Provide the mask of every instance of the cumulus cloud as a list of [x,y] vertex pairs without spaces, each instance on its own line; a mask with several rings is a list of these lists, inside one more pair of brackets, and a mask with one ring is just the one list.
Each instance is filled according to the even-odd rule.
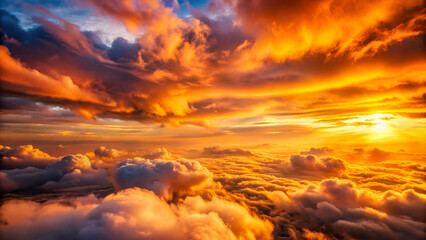
[[[189,197],[179,204],[169,204],[150,191],[135,188],[124,190],[106,197],[98,205],[93,196],[76,199],[66,206],[53,201],[42,203],[37,203],[29,201],[17,200],[7,202],[1,206],[3,221],[8,224],[0,226],[1,236],[5,239],[56,239],[60,238],[71,239],[202,239],[272,239],[272,224],[268,221],[251,214],[247,209],[238,204],[217,198],[207,201],[199,197]],[[18,217],[16,211],[22,212]]]
[[[159,62],[166,64],[172,62],[176,63],[168,68],[160,68],[151,76],[153,81],[160,81],[168,79],[175,79],[184,76],[195,76],[199,77],[205,75],[206,61],[210,55],[207,50],[210,44],[207,38],[210,32],[210,28],[205,24],[199,20],[194,18],[180,18],[174,13],[173,8],[168,6],[162,1],[133,1],[121,2],[117,1],[105,3],[104,1],[93,0],[89,1],[95,9],[102,14],[109,16],[122,22],[130,31],[137,32],[141,30],[145,31],[143,35],[136,40],[141,47],[138,60],[141,65],[150,69],[151,64],[157,65]],[[168,110],[171,106],[157,106],[157,115]],[[181,111],[189,111],[189,109],[181,109]]]
[[115,149],[111,148],[107,148],[107,147],[102,146],[97,148],[94,151],[95,156],[103,158],[114,158],[118,157],[119,153],[119,151]]
[[[332,237],[338,238],[344,236],[349,238],[366,239],[378,238],[395,239],[420,239],[424,238],[424,219],[425,215],[423,210],[426,202],[426,196],[414,192],[409,190],[399,194],[388,192],[382,195],[376,195],[369,191],[364,189],[358,189],[353,182],[345,180],[327,179],[316,185],[310,185],[306,189],[287,195],[281,192],[276,192],[272,198],[275,202],[279,209],[284,211],[281,217],[288,218],[286,221],[287,227],[294,229],[306,228],[312,231],[321,231],[326,233]],[[405,208],[410,205],[412,210],[415,208],[420,210],[421,214],[417,213]]]
[[0,145],[1,169],[8,169],[21,168],[32,167],[43,168],[48,166],[59,160],[42,151],[36,148],[31,145],[24,145],[14,148],[9,147]]
[[39,187],[47,189],[51,189],[69,187],[74,187],[90,185],[104,184],[108,182],[107,173],[102,169],[93,169],[89,159],[85,156],[81,154],[77,154],[75,155],[70,155],[66,156],[61,160],[50,165],[43,169],[41,168],[29,167],[22,169],[2,170],[0,176],[1,180],[1,191],[8,192],[19,189],[24,189],[36,187]]
[[144,155],[143,154],[143,158],[150,159],[174,159],[178,157],[173,155],[165,148],[157,148],[157,149],[151,152]]
[[326,157],[318,158],[313,155],[303,156],[305,155],[292,155],[289,162],[284,163],[282,168],[284,174],[290,176],[294,174],[303,174],[315,176],[337,176],[344,172],[347,168],[347,163],[340,159],[332,157]]
[[169,199],[173,197],[173,195],[190,194],[207,186],[212,184],[212,174],[208,169],[204,167],[197,161],[184,159],[170,160],[157,159],[155,160],[149,160],[141,158],[134,158],[136,159],[126,160],[117,164],[114,174],[114,178],[116,186],[119,189],[138,187],[150,190],[163,197]]

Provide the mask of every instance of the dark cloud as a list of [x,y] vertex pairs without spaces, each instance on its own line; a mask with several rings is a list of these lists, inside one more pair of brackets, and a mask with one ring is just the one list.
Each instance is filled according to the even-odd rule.
[[2,97],[0,101],[1,106],[0,104],[1,110],[2,112],[6,111],[15,110],[27,110],[31,111],[38,110],[43,110],[43,107],[38,104],[37,103],[27,99],[12,97]]
[[[405,192],[402,194],[393,194],[391,198],[386,198],[387,194],[383,195],[382,199],[378,199],[357,188],[352,182],[339,180],[323,180],[318,186],[310,186],[303,191],[292,195],[290,199],[281,195],[280,200],[277,199],[276,203],[278,207],[286,211],[288,219],[287,224],[290,224],[290,228],[295,229],[307,228],[312,231],[319,231],[324,232],[332,237],[339,238],[348,238],[369,239],[373,238],[384,239],[421,239],[425,236],[423,230],[425,223],[423,222],[424,214],[410,213],[406,210],[401,211],[404,205],[402,204],[408,204],[419,209],[424,209],[423,205],[426,200],[423,196],[410,191]],[[394,209],[399,209],[392,211],[387,205],[395,203]]]
[[0,176],[2,180],[1,183],[1,192],[8,192],[16,190],[41,187],[41,189],[47,189],[51,190],[63,188],[84,186],[93,185],[108,184],[109,180],[105,170],[101,169],[93,169],[89,159],[85,156],[81,154],[71,155],[66,156],[61,160],[50,165],[44,168],[29,167],[22,169],[2,170]]
[[138,58],[138,52],[139,52],[141,48],[138,43],[130,43],[126,40],[123,38],[118,38],[113,41],[113,42],[110,49],[107,50],[109,58],[116,62],[120,62],[124,63],[129,62],[136,62]]

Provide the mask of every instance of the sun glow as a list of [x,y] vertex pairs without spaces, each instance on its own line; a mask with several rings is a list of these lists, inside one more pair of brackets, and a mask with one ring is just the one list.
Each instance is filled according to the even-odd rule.
[[397,118],[394,115],[390,114],[377,113],[375,114],[362,116],[358,116],[352,119],[347,120],[343,122],[348,126],[354,130],[368,134],[368,139],[372,140],[385,139],[391,137],[395,135],[391,126],[391,122]]

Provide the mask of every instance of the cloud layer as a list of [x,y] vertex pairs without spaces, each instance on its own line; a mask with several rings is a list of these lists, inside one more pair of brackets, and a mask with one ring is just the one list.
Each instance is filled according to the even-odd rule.
[[423,239],[426,217],[423,211],[426,201],[423,182],[425,167],[421,164],[405,161],[372,162],[367,165],[347,162],[333,156],[319,157],[312,155],[291,155],[285,161],[268,157],[261,153],[251,154],[247,156],[239,154],[249,150],[227,151],[225,155],[196,155],[197,159],[174,158],[164,159],[161,156],[174,156],[167,149],[162,148],[146,155],[159,156],[154,159],[137,157],[123,161],[119,158],[108,158],[108,164],[99,164],[98,156],[92,154],[93,160],[82,154],[67,155],[60,160],[44,168],[27,167],[1,171],[2,189],[5,199],[1,207],[2,215],[1,236],[5,239],[41,239],[50,238],[91,239],[95,238],[112,239],[119,237],[126,239],[225,239],[292,239],[296,238],[316,239],[320,238],[327,239],[351,238],[360,239],[382,238],[393,239]]
[[[73,206],[68,206],[55,202],[49,202],[42,204],[29,201],[12,201],[2,206],[3,220],[9,224],[2,228],[1,235],[6,239],[41,239],[50,238],[81,239],[216,239],[271,239],[272,224],[252,215],[243,207],[237,204],[216,198],[208,202],[198,197],[190,197],[178,205],[169,204],[149,191],[134,188],[121,191],[117,194],[109,195],[99,203],[91,196],[77,199],[72,201]],[[24,209],[23,214],[18,218],[9,210],[14,209]]]
[[[350,237],[360,239],[382,238],[391,239],[420,239],[424,237],[425,215],[409,209],[423,209],[426,202],[426,197],[409,190],[400,194],[389,192],[380,196],[374,195],[365,190],[359,189],[352,182],[333,179],[329,179],[321,182],[318,186],[312,185],[301,191],[294,194],[289,198],[281,193],[276,193],[277,197],[275,203],[288,214],[296,214],[296,218],[283,215],[283,221],[291,221],[290,225],[294,229],[307,228],[314,231],[329,232],[336,237]],[[309,226],[305,224],[309,222]]]

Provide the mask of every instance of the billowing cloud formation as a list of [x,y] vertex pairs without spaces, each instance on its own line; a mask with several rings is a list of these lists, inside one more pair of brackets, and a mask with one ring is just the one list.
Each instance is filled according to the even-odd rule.
[[[260,154],[243,156],[236,150],[234,158],[230,151],[227,155],[197,156],[198,160],[158,158],[154,160],[136,158],[118,162],[115,167],[108,165],[93,165],[94,161],[81,154],[70,155],[43,169],[31,167],[22,169],[4,170],[0,173],[2,190],[6,197],[1,209],[2,213],[1,237],[5,239],[52,238],[93,239],[107,239],[120,237],[124,239],[161,239],[173,237],[177,239],[282,239],[335,239],[344,238],[367,239],[384,237],[388,239],[421,239],[425,236],[423,230],[426,225],[426,216],[423,211],[426,204],[423,179],[425,170],[423,164],[406,161],[371,162],[367,165],[350,163],[331,156],[319,158],[312,155],[291,155],[290,161],[286,162]],[[162,156],[167,151],[161,147],[156,153]],[[110,179],[114,181],[115,192]]]
[[378,1],[373,4],[366,2],[361,2],[349,0],[297,1],[271,1],[238,0],[229,1],[234,7],[243,28],[255,35],[256,39],[249,54],[259,59],[272,58],[279,61],[290,58],[298,58],[309,52],[324,52],[331,55],[340,54],[346,54],[355,59],[368,55],[372,55],[390,45],[421,33],[422,29],[421,25],[424,20],[423,2],[418,0],[404,1],[393,0],[389,1]]
[[158,195],[168,199],[172,198],[174,194],[178,195],[185,194],[191,194],[208,185],[212,184],[212,174],[208,169],[204,167],[197,161],[183,159],[173,160],[162,160],[164,159],[149,160],[140,158],[136,158],[118,163],[114,175],[115,182],[118,189],[123,189],[135,187],[138,187],[150,190],[154,192]]
[[21,168],[32,167],[43,168],[48,166],[57,161],[57,159],[42,151],[36,148],[31,145],[24,145],[14,148],[9,147],[0,145],[1,169],[8,169]]
[[[53,201],[41,204],[29,201],[11,201],[6,203],[1,207],[3,220],[7,225],[1,225],[1,234],[4,239],[44,239],[48,238],[93,239],[217,239],[271,239],[272,227],[271,223],[249,213],[247,209],[235,203],[216,198],[206,201],[199,197],[189,197],[177,205],[169,204],[150,191],[135,188],[121,191],[104,198],[101,203],[97,204],[93,197],[80,198],[71,202],[74,207],[63,205]],[[13,210],[23,212],[18,217]]]
[[91,166],[90,160],[85,156],[81,154],[71,155],[66,156],[59,161],[50,165],[43,169],[32,167],[28,167],[23,169],[3,170],[0,172],[1,184],[1,191],[8,192],[19,189],[23,189],[37,187],[48,189],[65,188],[92,185],[100,185],[108,182],[107,173],[102,169],[93,169]]
[[287,215],[282,215],[284,221],[289,223],[291,229],[298,229],[305,228],[315,231],[324,231],[337,238],[342,237],[348,237],[360,239],[370,239],[376,237],[382,237],[388,239],[421,239],[424,237],[425,217],[424,211],[421,214],[413,209],[424,210],[426,202],[426,197],[410,190],[404,192],[400,194],[388,192],[380,196],[376,195],[364,190],[356,188],[355,184],[349,181],[332,179],[328,179],[321,182],[318,186],[314,185],[309,186],[305,190],[292,194],[288,197],[282,193],[276,193],[275,202],[280,210],[281,209],[294,217]]
[[290,174],[290,175],[294,173],[299,174],[303,174],[323,176],[335,176],[341,174],[347,167],[346,161],[332,157],[326,157],[318,158],[313,155],[303,156],[305,155],[292,155],[289,162],[284,164],[283,170],[284,174]]
[[107,148],[103,146],[101,146],[94,150],[95,157],[96,156],[103,158],[116,158],[119,154],[118,150],[111,148]]
[[172,153],[168,152],[166,148],[157,148],[155,151],[148,153],[142,156],[147,159],[173,159],[175,158],[173,154],[172,156]]

